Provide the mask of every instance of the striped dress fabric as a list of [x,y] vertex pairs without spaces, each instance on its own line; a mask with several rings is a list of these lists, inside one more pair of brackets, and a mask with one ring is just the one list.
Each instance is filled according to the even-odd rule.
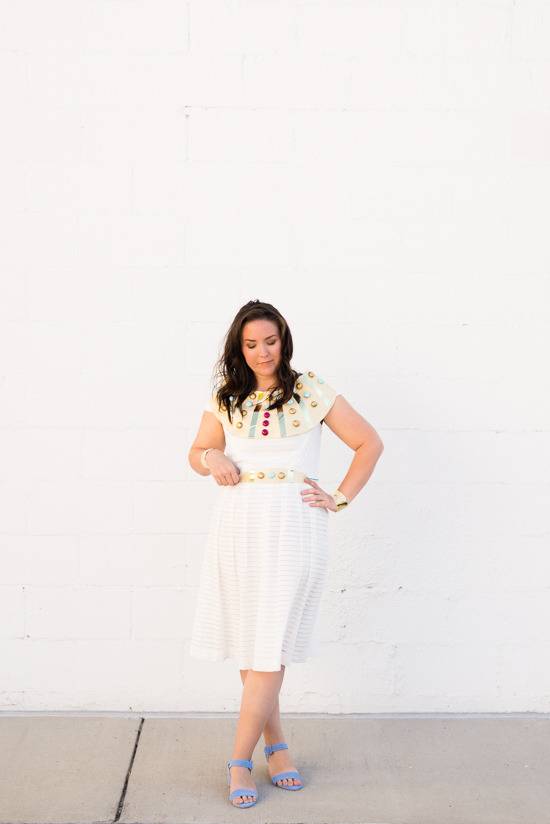
[[[327,573],[328,561],[328,510],[303,501],[300,490],[313,488],[305,482],[268,483],[263,486],[257,481],[227,486],[219,485],[209,524],[198,589],[189,652],[193,658],[211,661],[235,660],[240,669],[271,671],[318,656],[320,646],[316,622]],[[297,469],[318,480],[322,425],[318,423],[306,432],[278,439],[243,438],[235,436],[224,426],[226,442],[225,453],[242,471],[257,470],[266,466]],[[204,409],[211,411],[210,403]]]

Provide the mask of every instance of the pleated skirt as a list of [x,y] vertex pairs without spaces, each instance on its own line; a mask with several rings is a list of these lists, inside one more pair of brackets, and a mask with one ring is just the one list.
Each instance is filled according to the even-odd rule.
[[317,619],[328,568],[328,511],[322,507],[313,507],[303,501],[300,490],[312,488],[303,482],[259,485],[244,482],[233,486],[220,486],[211,515],[197,593],[189,653],[192,657],[210,661],[234,659],[239,669],[274,671],[293,663],[302,663],[320,653]]

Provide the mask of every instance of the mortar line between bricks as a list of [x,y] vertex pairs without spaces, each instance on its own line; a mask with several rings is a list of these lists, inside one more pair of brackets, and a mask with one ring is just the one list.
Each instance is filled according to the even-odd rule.
[[119,800],[115,817],[113,820],[113,824],[119,821],[123,808],[128,785],[130,777],[138,747],[140,737],[145,720],[146,719],[142,716],[140,720],[140,725],[137,732],[132,754]]

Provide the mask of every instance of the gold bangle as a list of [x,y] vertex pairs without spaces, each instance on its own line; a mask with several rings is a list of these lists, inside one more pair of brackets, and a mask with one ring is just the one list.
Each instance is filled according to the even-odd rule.
[[338,488],[332,495],[336,505],[336,513],[343,509],[349,505],[349,501],[341,491]]
[[209,469],[209,467],[206,462],[205,457],[206,459],[206,454],[213,449],[215,449],[212,447],[204,449],[201,453],[200,460],[202,465],[206,468]]

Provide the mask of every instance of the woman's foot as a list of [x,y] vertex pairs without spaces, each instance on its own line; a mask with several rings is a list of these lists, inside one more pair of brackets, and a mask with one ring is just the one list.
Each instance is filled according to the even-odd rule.
[[[229,793],[238,788],[248,788],[256,790],[257,788],[250,770],[246,767],[238,765],[233,765],[230,769],[230,775],[231,779]],[[255,800],[256,796],[246,795],[236,796],[230,800],[234,806],[241,806],[243,803]]]
[[[267,762],[268,766],[268,770],[271,778],[278,773],[297,769],[291,761],[288,749],[282,749],[274,751],[270,754]],[[301,785],[302,783],[298,778],[293,777],[277,780],[276,785]],[[274,742],[265,742],[267,744]]]

